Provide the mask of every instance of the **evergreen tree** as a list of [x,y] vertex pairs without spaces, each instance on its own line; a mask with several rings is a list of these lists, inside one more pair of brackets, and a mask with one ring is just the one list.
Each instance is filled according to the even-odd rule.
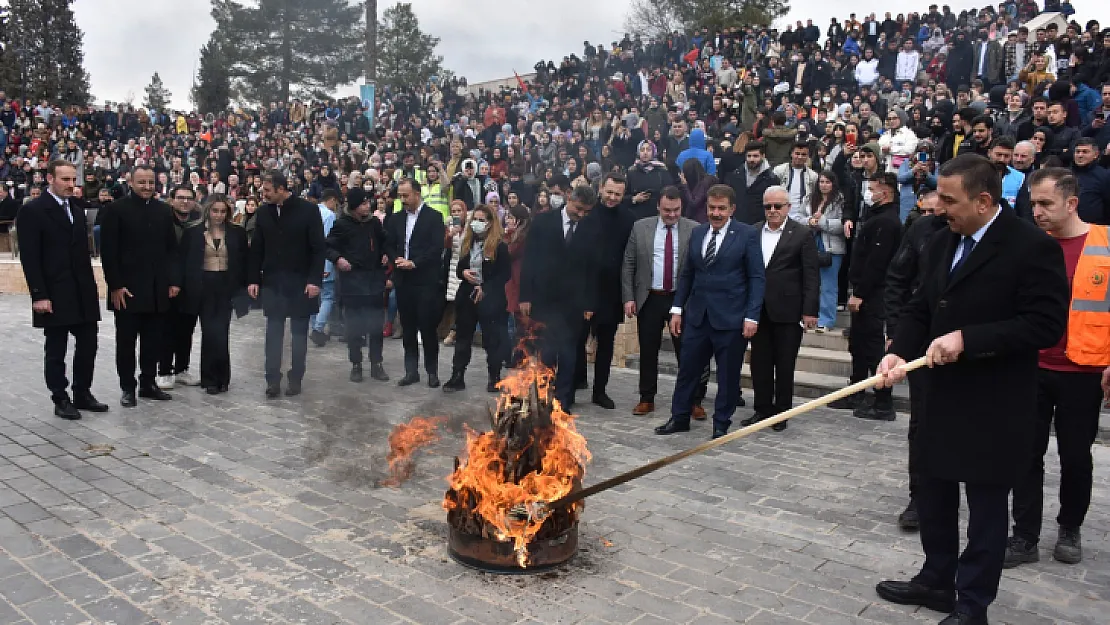
[[230,75],[227,58],[223,49],[223,43],[217,33],[213,34],[209,41],[201,50],[197,82],[193,90],[193,99],[195,107],[201,114],[212,113],[218,113],[225,110],[229,106],[231,93]]
[[377,70],[379,83],[385,86],[400,87],[410,87],[425,84],[431,76],[442,76],[443,57],[435,54],[435,50],[439,43],[439,38],[425,33],[420,28],[418,19],[412,9],[412,3],[401,2],[384,11],[378,30]]
[[146,96],[143,102],[144,107],[157,111],[164,111],[169,107],[172,96],[170,90],[166,88],[157,71],[152,77],[149,85],[145,89]]
[[731,27],[741,27],[752,24],[769,25],[776,19],[785,15],[789,10],[789,0],[634,0],[625,21],[625,30],[647,37],[657,37],[664,36],[676,30],[690,32],[704,28],[715,31]]
[[12,17],[7,6],[0,6],[0,90],[5,90],[7,98],[18,97],[21,79],[21,71],[20,58],[10,37]]
[[35,101],[43,100],[63,104],[87,104],[90,100],[88,75],[83,67],[82,32],[76,23],[71,6],[73,0],[9,0],[7,11],[7,22],[0,33],[0,46],[4,47],[0,61],[0,79],[4,80],[4,86],[12,92],[20,92],[25,82],[27,93],[22,95]]
[[246,5],[236,0],[213,0],[212,15],[222,36],[235,43],[235,56],[230,58],[230,75],[246,99],[262,103],[287,100],[292,93],[302,94],[334,90],[338,85],[352,82],[361,75],[363,68],[365,33],[362,27],[362,8],[345,0],[264,0]]

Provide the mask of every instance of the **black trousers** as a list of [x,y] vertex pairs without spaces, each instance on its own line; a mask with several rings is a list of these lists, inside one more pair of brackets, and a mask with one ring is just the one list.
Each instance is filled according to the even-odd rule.
[[584,322],[581,312],[571,311],[541,311],[534,312],[538,325],[536,332],[539,340],[541,361],[547,366],[556,369],[555,386],[555,394],[565,411],[573,406],[575,399],[575,377],[577,344]]
[[44,328],[44,375],[47,388],[51,391],[52,399],[57,400],[68,397],[69,382],[66,376],[66,365],[65,361],[68,345],[68,337],[72,334],[75,341],[72,388],[75,394],[89,391],[93,378],[95,361],[98,345],[98,324],[94,322]]
[[187,371],[190,365],[193,335],[198,322],[198,315],[180,312],[175,309],[166,314],[163,341],[158,367],[158,374],[162,376],[175,375]]
[[908,378],[910,390],[910,416],[908,430],[908,441],[909,455],[908,459],[909,491],[911,500],[915,499],[921,479],[921,469],[922,465],[921,452],[921,444],[917,437],[925,412],[926,393],[923,371],[915,371],[908,374]]
[[[673,294],[649,293],[638,315],[637,324],[638,341],[640,353],[639,392],[641,401],[653,403],[658,390],[658,370],[659,354],[662,344],[662,333],[665,328],[669,330],[670,312],[673,302]],[[707,393],[710,368],[706,366],[694,395],[694,403],[700,405]],[[670,334],[677,359],[681,363],[682,342],[681,337]]]
[[455,300],[455,322],[456,338],[452,363],[453,371],[464,372],[471,360],[473,343],[476,326],[481,324],[483,347],[486,353],[487,363],[487,371],[491,379],[499,380],[502,366],[508,354],[509,346],[507,316],[506,311],[500,311],[494,314],[484,314],[480,312],[477,305],[467,297]]
[[923,476],[918,489],[917,508],[920,520],[920,535],[925,556],[923,567],[914,580],[931,588],[946,590],[955,589],[957,593],[957,611],[974,616],[984,615],[997,594],[1007,542],[1008,502],[1009,486],[965,484],[969,513],[967,535],[968,543],[961,555],[959,548],[960,483]]
[[363,346],[367,348],[369,362],[373,365],[383,364],[383,330],[385,319],[385,311],[384,306],[362,306],[344,305],[342,309],[344,319],[349,361],[354,364],[361,364],[363,360],[362,352]]
[[576,349],[575,380],[576,384],[587,382],[587,372],[588,368],[586,350],[589,337],[592,333],[596,339],[596,346],[594,368],[594,383],[593,388],[595,393],[604,393],[609,380],[615,345],[615,337],[619,324],[618,322],[602,323],[593,320],[583,322],[578,338]]
[[[282,378],[281,371],[286,317],[272,316],[266,318],[265,351],[265,379],[268,384],[278,384]],[[307,344],[309,316],[288,318],[291,337],[291,365],[288,374],[288,379],[292,382],[301,383],[306,370]]]
[[1048,448],[1051,428],[1055,426],[1057,449],[1060,459],[1061,471],[1059,496],[1061,508],[1056,520],[1061,527],[1080,528],[1091,503],[1093,464],[1091,450],[1098,433],[1098,425],[1103,396],[1100,384],[1101,373],[1063,372],[1041,369],[1038,373],[1037,422],[1034,453],[1035,457],[1028,472],[1015,488],[1013,498],[1014,535],[1037,544],[1042,524],[1043,507],[1044,456]]
[[425,370],[430,375],[438,375],[438,358],[439,344],[437,330],[445,300],[444,292],[437,286],[402,286],[397,289],[397,299],[398,311],[402,326],[402,334],[406,374],[419,374],[420,342],[417,337],[418,331],[423,344]]
[[[849,338],[849,350],[851,354],[852,366],[851,382],[855,383],[866,379],[875,373],[885,350],[885,317],[882,303],[865,301],[859,311],[851,314],[851,328]],[[875,390],[876,404],[889,406],[892,402],[892,388]]]
[[[229,335],[232,315],[231,294],[228,272],[204,272],[202,279],[203,290],[199,318],[201,329],[200,379],[202,387],[227,387],[231,380]],[[188,369],[188,357],[185,362]]]
[[136,364],[136,341],[139,340],[139,366],[140,372],[138,383],[144,387],[154,387],[159,357],[161,353],[166,313],[137,313],[124,310],[115,312],[116,344],[116,365],[122,391],[135,391],[137,384],[135,376]]
[[[803,330],[799,323],[777,323],[762,321],[751,341],[750,371],[754,393],[754,410],[760,414],[769,417],[784,412],[792,407],[796,359],[801,345]],[[768,318],[765,307],[761,317]]]

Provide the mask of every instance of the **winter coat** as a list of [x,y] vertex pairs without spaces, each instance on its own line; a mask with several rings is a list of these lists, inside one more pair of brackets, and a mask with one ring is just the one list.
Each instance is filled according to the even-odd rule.
[[706,148],[706,139],[704,131],[700,129],[696,129],[691,132],[689,141],[690,147],[679,154],[675,162],[676,166],[681,169],[684,162],[690,159],[694,159],[702,163],[704,171],[711,175],[716,175],[716,165],[714,157]]

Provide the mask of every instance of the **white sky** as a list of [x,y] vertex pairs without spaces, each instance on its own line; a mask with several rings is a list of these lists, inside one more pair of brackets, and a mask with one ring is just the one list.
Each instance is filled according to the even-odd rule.
[[[438,51],[447,66],[473,82],[509,77],[514,69],[524,75],[540,59],[559,59],[571,53],[581,53],[583,40],[607,43],[620,37],[628,0],[413,0],[413,6],[424,31],[442,38]],[[173,94],[173,105],[185,109],[200,49],[213,29],[209,0],[75,0],[74,11],[83,32],[86,67],[91,75],[92,91],[98,101],[120,101],[132,94],[138,104],[153,72],[157,71]],[[873,11],[880,15],[894,5],[897,11],[926,11],[930,3],[947,4],[957,13],[964,8],[986,6],[991,0],[917,0],[900,3],[858,0],[849,4],[815,0],[794,0],[787,21],[811,19],[824,30],[833,15],[843,19],[853,10],[860,18]],[[1073,0],[1080,23],[1092,18],[1110,26],[1110,3],[1103,0]],[[394,4],[396,0],[380,0],[379,12]]]

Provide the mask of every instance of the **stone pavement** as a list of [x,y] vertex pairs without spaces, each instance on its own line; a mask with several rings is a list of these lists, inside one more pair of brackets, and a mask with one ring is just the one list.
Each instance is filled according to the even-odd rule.
[[[905,421],[872,424],[827,410],[799,418],[784,434],[765,432],[592,498],[583,517],[581,554],[566,567],[539,576],[496,576],[465,570],[447,557],[441,500],[453,456],[461,448],[461,423],[482,424],[487,399],[481,365],[473,367],[468,392],[449,398],[422,385],[402,392],[392,383],[349,384],[343,345],[311,348],[305,394],[293,400],[264,401],[261,377],[261,316],[255,313],[233,326],[233,377],[231,393],[213,398],[196,389],[177,389],[174,401],[127,410],[118,407],[111,322],[102,322],[95,391],[113,410],[72,423],[55,418],[41,376],[41,334],[30,327],[26,296],[0,296],[0,340],[6,349],[0,400],[0,624],[330,623],[754,623],[936,623],[944,615],[884,604],[873,593],[877,580],[910,576],[922,562],[918,539],[899,532],[892,522],[905,502]],[[1053,623],[1106,624],[1110,605],[1110,448],[1097,446],[1094,502],[1084,530],[1085,561],[1070,567],[1051,561],[1056,500],[1048,499],[1042,563],[1005,573],[991,622],[1037,625]],[[633,418],[635,375],[617,372],[611,389],[620,409],[608,412],[583,403],[580,424],[594,454],[587,484],[705,440],[710,431],[700,423],[690,435],[658,438],[650,431],[663,417]],[[415,477],[399,489],[380,488],[389,427],[417,414],[450,414],[452,431],[420,457]],[[400,373],[400,341],[387,341],[387,369],[396,380]],[[1050,455],[1049,492],[1058,486],[1058,464]],[[445,377],[450,350],[442,351],[441,372]]]

